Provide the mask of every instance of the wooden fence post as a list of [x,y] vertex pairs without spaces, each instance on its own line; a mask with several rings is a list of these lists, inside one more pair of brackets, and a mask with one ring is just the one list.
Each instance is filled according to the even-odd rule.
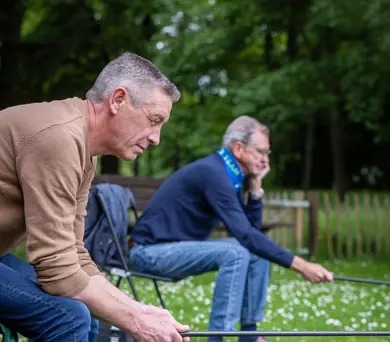
[[375,244],[375,251],[376,255],[380,255],[382,250],[381,246],[382,242],[381,229],[381,222],[380,218],[381,206],[380,201],[378,195],[374,195],[373,202],[374,208],[373,212],[375,217],[375,237],[376,235]]
[[325,217],[325,228],[327,239],[327,244],[328,258],[333,259],[335,254],[334,251],[334,247],[332,241],[332,232],[330,220],[331,210],[330,203],[329,194],[327,191],[324,195],[324,199]]
[[359,257],[361,257],[363,253],[363,240],[361,230],[361,222],[360,201],[359,197],[357,193],[355,193],[354,196],[355,216],[356,232],[356,236],[357,247],[356,249],[358,258]]
[[366,192],[364,192],[364,206],[366,222],[365,232],[366,248],[366,253],[368,254],[372,254],[371,241],[372,236],[371,231],[371,222],[370,218],[371,212],[371,206],[369,194]]
[[347,238],[347,253],[346,253],[348,258],[351,258],[353,254],[353,243],[355,235],[355,234],[351,233],[354,231],[353,226],[351,219],[352,215],[351,214],[351,209],[349,196],[350,195],[346,194],[344,202],[344,208],[345,216],[344,227],[343,231]]
[[[304,210],[306,210],[302,207],[298,207],[294,210],[296,210],[295,221],[295,235],[296,245],[298,249],[302,249],[304,245]],[[304,192],[302,191],[295,191],[293,195],[294,200],[297,201],[304,201]]]
[[335,221],[337,233],[337,237],[336,240],[337,242],[336,251],[338,259],[343,257],[343,250],[342,245],[343,241],[342,240],[341,223],[341,219],[342,213],[340,200],[338,195],[335,193],[334,197],[335,199],[335,212],[334,210],[335,217]]
[[310,201],[309,212],[309,223],[308,221],[309,229],[309,257],[314,256],[317,250],[317,244],[319,237],[320,239],[320,234],[318,234],[318,193],[314,192],[309,192],[308,197],[309,203]]
[[390,217],[389,213],[390,209],[390,198],[385,195],[384,204],[384,217],[385,215],[384,222],[385,226],[386,246],[387,254],[390,258],[390,221],[389,217]]

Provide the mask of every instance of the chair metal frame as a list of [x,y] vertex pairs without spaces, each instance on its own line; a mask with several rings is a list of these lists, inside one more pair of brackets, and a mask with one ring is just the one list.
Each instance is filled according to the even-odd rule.
[[[112,238],[108,243],[102,264],[97,266],[103,271],[107,272],[111,275],[119,277],[114,285],[119,288],[120,284],[125,277],[129,284],[135,300],[140,302],[139,296],[134,284],[133,277],[143,278],[152,280],[159,300],[162,307],[166,308],[158,283],[159,281],[168,282],[175,282],[181,279],[158,276],[153,274],[133,271],[126,258],[127,252],[122,250],[120,242],[112,221],[108,212],[101,194],[97,190],[98,201],[101,206],[103,212],[107,219],[111,232]],[[121,266],[111,265],[107,261],[110,249],[114,246],[117,248],[119,255]],[[136,222],[139,218],[135,200],[133,195],[130,190],[130,198],[129,209],[133,212]]]

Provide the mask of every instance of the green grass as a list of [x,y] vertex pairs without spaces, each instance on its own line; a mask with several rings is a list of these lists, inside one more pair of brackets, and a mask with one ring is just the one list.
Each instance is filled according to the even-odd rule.
[[[390,287],[342,282],[336,282],[329,284],[312,284],[303,280],[300,276],[289,270],[274,265],[268,293],[268,302],[264,320],[257,328],[263,330],[352,330],[357,331],[390,330]],[[191,277],[174,284],[162,283],[161,288],[168,308],[177,320],[190,326],[192,330],[207,330],[215,277],[215,273],[209,273],[201,276]],[[322,263],[329,269],[338,275],[376,279],[390,280],[390,262],[373,261],[347,262],[336,261]],[[376,337],[271,337],[271,341],[306,341],[351,342],[366,341],[371,342],[390,341],[390,338]],[[149,304],[158,305],[158,301],[151,282],[143,279],[136,279],[136,286],[143,301]],[[206,338],[192,338],[191,341],[206,341]],[[124,282],[122,290],[129,292],[128,286]],[[225,341],[237,341],[231,338]]]
[[[368,330],[390,330],[390,287],[341,282],[329,284],[310,284],[293,272],[274,265],[268,295],[268,303],[265,314],[265,320],[257,327],[262,330]],[[355,256],[349,259],[322,262],[324,266],[338,275],[375,279],[390,280],[390,261],[385,249],[385,239],[390,233],[389,221],[385,221],[385,215],[390,216],[386,208],[364,211],[363,201],[358,215],[352,211],[347,218],[348,212],[340,209],[340,223],[342,228],[341,241],[343,248],[343,255],[346,256],[348,238],[352,240],[356,252],[356,222],[360,223],[363,241],[363,256],[357,261]],[[176,319],[183,323],[190,325],[192,330],[207,330],[215,277],[215,273],[209,273],[201,276],[191,277],[174,284],[161,283],[161,288],[168,307]],[[319,214],[319,239],[317,258],[328,259],[326,232],[330,230],[333,237],[332,244],[336,252],[337,236],[337,221],[335,211],[330,211],[329,229],[327,228],[324,207],[321,200]],[[269,341],[346,342],[355,342],[364,341],[371,342],[390,341],[390,338],[368,337],[271,337]],[[158,305],[152,282],[137,278],[136,285],[140,295],[145,303]],[[381,259],[372,260],[373,256],[366,252],[367,239],[373,250],[378,240],[382,243]],[[24,246],[20,246],[14,253],[24,258]],[[191,338],[193,342],[204,342],[206,338]],[[125,283],[122,290],[129,291]],[[349,230],[348,222],[351,222],[352,231]],[[375,238],[378,231],[381,238]],[[335,194],[331,193],[331,203]],[[363,197],[363,191],[358,197]],[[379,221],[379,230],[376,229]],[[286,236],[292,239],[293,235]],[[234,338],[226,341],[235,341]]]
[[[268,292],[268,300],[264,321],[259,324],[258,329],[278,331],[283,330],[352,330],[356,331],[367,330],[390,331],[390,287],[344,282],[336,282],[329,284],[311,284],[292,271],[273,265],[272,270],[272,275]],[[161,289],[168,308],[175,318],[182,323],[189,324],[192,330],[207,330],[216,273],[208,273],[201,276],[191,277],[173,284],[167,283],[161,283]],[[321,263],[337,275],[390,281],[390,261],[375,261],[367,259],[363,261],[325,261]],[[382,337],[271,337],[270,341],[295,342],[318,342],[322,341],[333,342],[357,342],[361,341],[374,342],[389,342],[390,338]],[[143,279],[136,279],[136,287],[144,303],[158,305],[158,301],[151,281]],[[129,294],[129,288],[124,280],[121,288]],[[193,342],[205,342],[207,338],[191,338]],[[225,341],[236,341],[236,339],[230,338]],[[25,338],[20,341],[25,342]]]

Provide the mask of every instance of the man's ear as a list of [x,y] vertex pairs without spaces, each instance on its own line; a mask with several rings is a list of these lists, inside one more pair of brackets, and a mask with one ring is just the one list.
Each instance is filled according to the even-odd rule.
[[242,154],[244,149],[244,145],[239,141],[237,141],[232,144],[231,151],[235,158],[240,159],[241,159]]
[[112,92],[110,98],[109,97],[109,102],[110,112],[115,115],[116,114],[120,111],[122,107],[126,102],[127,92],[123,87],[119,87]]

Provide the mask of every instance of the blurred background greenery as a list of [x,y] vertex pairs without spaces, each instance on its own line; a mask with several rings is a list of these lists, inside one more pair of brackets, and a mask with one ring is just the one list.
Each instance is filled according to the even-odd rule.
[[[238,115],[251,115],[270,127],[272,145],[271,172],[265,180],[267,191],[320,190],[318,208],[320,240],[318,258],[330,258],[325,265],[339,274],[389,280],[390,275],[388,258],[390,165],[390,77],[390,0],[197,0],[155,0],[145,1],[109,0],[13,0],[0,2],[0,108],[29,102],[46,101],[76,96],[83,97],[105,64],[125,51],[133,51],[153,61],[182,91],[182,99],[173,109],[171,119],[163,128],[160,147],[150,149],[135,162],[125,162],[109,156],[99,159],[97,173],[119,173],[125,175],[165,177],[182,166],[214,151],[220,146],[222,134],[230,121]],[[327,314],[316,316],[302,301],[295,309],[289,307],[305,285],[296,275],[275,266],[271,283],[266,319],[260,327],[266,329],[355,329],[388,330],[390,299],[383,287],[364,288],[360,285],[325,285],[316,292],[315,287],[306,288],[311,306],[320,305],[321,291],[334,293],[333,302],[322,305]],[[209,274],[163,288],[174,316],[190,324],[193,329],[206,329],[215,274]],[[349,241],[358,238],[363,251],[356,250],[353,261],[340,261],[338,251],[331,257],[329,247],[337,234],[341,252],[348,251]],[[144,300],[154,303],[153,290],[140,281]],[[380,261],[368,252],[381,242]],[[341,199],[342,207],[327,205],[326,198],[335,204],[335,198]],[[20,246],[14,253],[24,258],[24,246]],[[348,221],[356,226],[353,234],[348,233]],[[188,295],[188,288],[195,289],[196,299]],[[365,234],[358,233],[357,226],[367,228]],[[366,341],[382,341],[387,340],[373,338]],[[348,341],[342,338],[331,341]]]
[[77,96],[83,97],[104,65],[124,51],[132,51],[150,59],[176,83],[182,92],[182,99],[173,109],[171,120],[163,129],[161,145],[148,151],[135,163],[121,162],[111,157],[104,157],[98,171],[136,175],[166,176],[180,166],[214,151],[220,146],[222,134],[227,125],[237,115],[248,114],[269,125],[272,131],[272,172],[266,179],[267,187],[311,189],[335,189],[341,198],[350,189],[364,189],[387,190],[390,185],[390,160],[388,153],[390,146],[390,85],[388,81],[390,73],[390,1],[324,0],[218,0],[180,1],[174,0],[128,1],[124,0],[15,0],[2,2],[0,6],[0,51],[1,61],[0,84],[0,108],[15,104]]

